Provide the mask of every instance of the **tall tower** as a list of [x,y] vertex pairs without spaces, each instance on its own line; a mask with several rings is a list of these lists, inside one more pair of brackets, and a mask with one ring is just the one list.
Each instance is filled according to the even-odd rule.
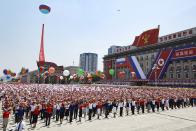
[[40,51],[39,56],[39,60],[40,64],[44,64],[45,60],[44,49],[44,25],[43,23],[42,29],[41,40]]
[[98,55],[94,53],[82,53],[84,54],[80,54],[80,68],[84,70],[85,71],[90,72],[94,72],[95,73],[97,69],[97,67]]

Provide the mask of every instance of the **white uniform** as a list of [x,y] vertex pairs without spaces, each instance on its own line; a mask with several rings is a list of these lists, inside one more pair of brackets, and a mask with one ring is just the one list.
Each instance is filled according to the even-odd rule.
[[25,125],[24,121],[20,121],[22,122],[17,123],[15,129],[17,131],[25,131]]
[[166,107],[169,108],[169,99],[166,99],[165,104]]

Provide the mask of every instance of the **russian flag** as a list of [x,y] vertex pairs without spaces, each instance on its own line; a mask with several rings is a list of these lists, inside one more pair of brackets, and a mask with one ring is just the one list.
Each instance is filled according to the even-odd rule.
[[120,67],[128,65],[127,64],[126,58],[118,58],[120,59],[116,59],[116,67]]

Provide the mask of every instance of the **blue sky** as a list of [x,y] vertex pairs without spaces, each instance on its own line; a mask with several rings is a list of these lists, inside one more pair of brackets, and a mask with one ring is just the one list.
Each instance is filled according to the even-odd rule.
[[[160,24],[160,36],[189,28],[196,27],[196,0],[147,0],[88,0],[1,0],[0,9],[0,46],[1,44],[0,53],[0,74],[2,74],[2,70],[6,68],[18,72],[23,66],[32,70],[36,69],[36,62],[39,56],[40,41],[41,35],[41,27],[44,22],[45,26],[45,57],[47,61],[52,61],[60,65],[66,66],[73,65],[73,60],[76,66],[79,64],[79,54],[86,52],[93,52],[98,54],[98,69],[102,70],[103,66],[102,62],[102,58],[107,52],[108,47],[112,45],[120,45],[122,46],[131,44],[135,36],[148,29],[156,27]],[[41,14],[39,11],[39,4],[48,4],[51,8],[51,13],[48,15]]]

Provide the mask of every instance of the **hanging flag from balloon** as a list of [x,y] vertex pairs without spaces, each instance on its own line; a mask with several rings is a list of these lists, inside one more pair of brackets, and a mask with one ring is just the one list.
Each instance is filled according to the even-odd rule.
[[49,6],[45,5],[40,5],[39,8],[40,12],[44,14],[49,14],[51,10],[51,8]]

